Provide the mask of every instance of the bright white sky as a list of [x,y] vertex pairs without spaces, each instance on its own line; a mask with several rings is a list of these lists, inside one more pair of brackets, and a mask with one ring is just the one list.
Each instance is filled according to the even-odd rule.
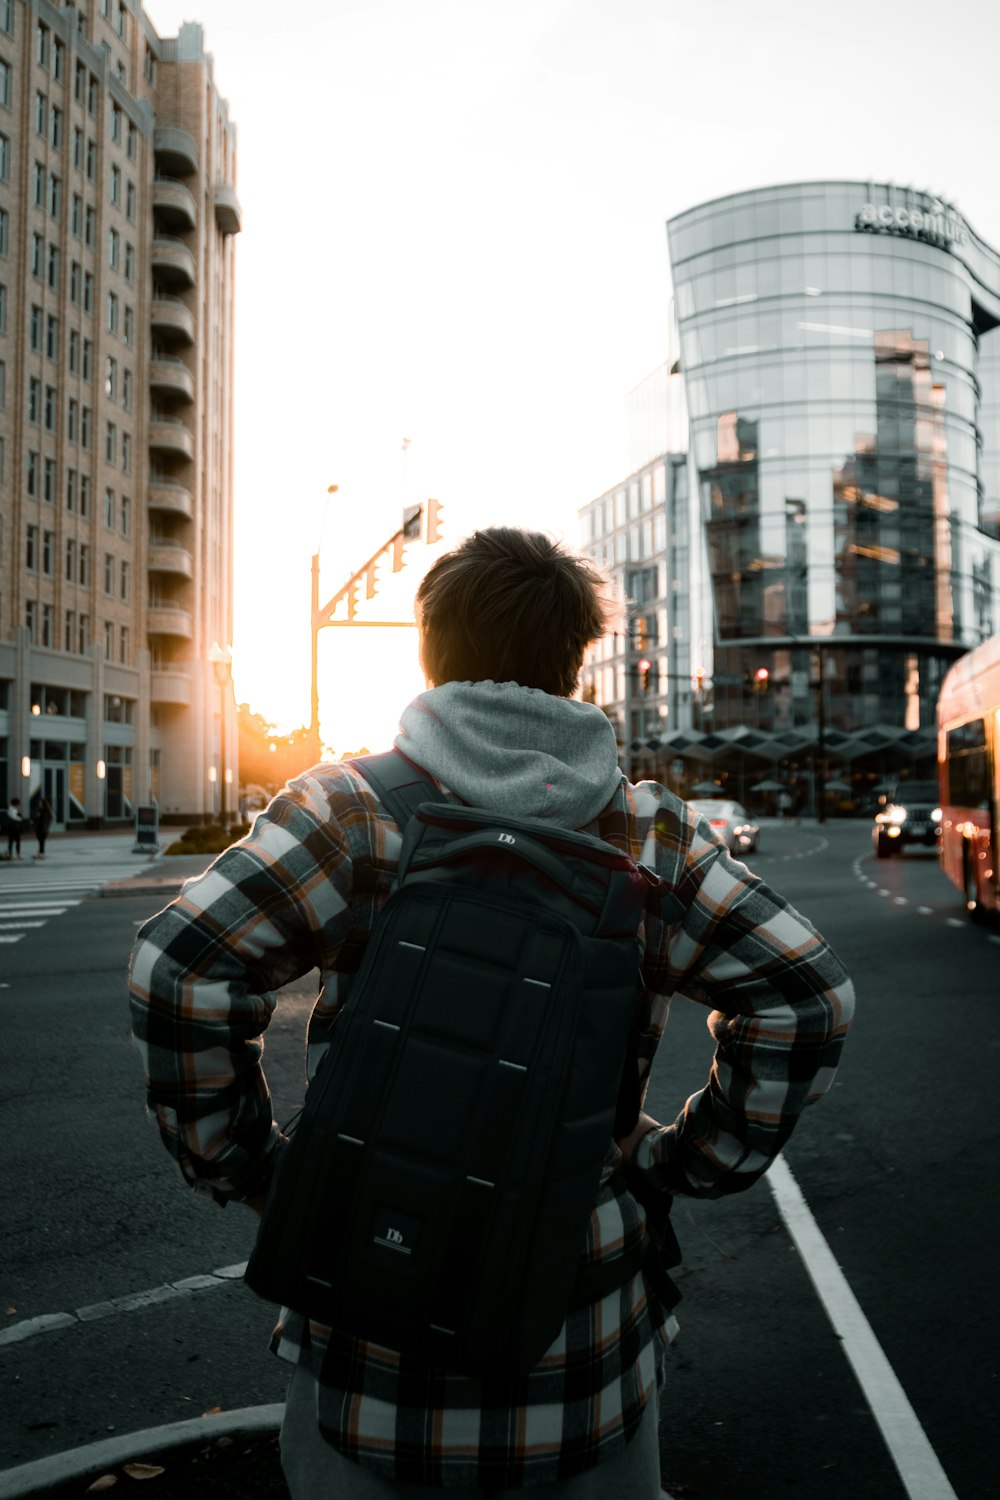
[[[234,659],[237,697],[283,729],[309,720],[309,559],[321,541],[324,599],[398,527],[402,504],[432,495],[442,498],[449,543],[483,523],[531,524],[576,542],[576,509],[626,475],[624,393],[663,360],[669,292],[665,221],[676,212],[722,194],[775,182],[830,178],[889,179],[946,194],[985,239],[1000,245],[1000,195],[994,161],[1000,118],[991,60],[1000,55],[1000,8],[983,0],[843,0],[827,7],[783,0],[299,0],[146,0],[159,34],[174,36],[182,20],[200,20],[238,131],[243,233],[238,237],[236,431],[236,609]],[[414,632],[333,630],[320,636],[322,737],[335,753],[389,744],[402,706],[419,689]],[[404,473],[402,438],[412,439]]]

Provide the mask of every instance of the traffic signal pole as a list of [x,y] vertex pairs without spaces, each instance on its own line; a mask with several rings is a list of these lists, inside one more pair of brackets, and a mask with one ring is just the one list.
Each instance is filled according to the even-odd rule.
[[[377,576],[379,565],[391,558],[391,572],[400,572],[405,563],[406,542],[420,540],[422,528],[428,545],[440,540],[442,527],[441,514],[443,507],[439,501],[432,499],[423,504],[410,505],[404,509],[402,524],[324,605],[320,605],[319,576],[320,559],[318,552],[312,556],[311,585],[311,616],[310,747],[316,763],[321,755],[319,720],[318,639],[320,629],[349,627],[356,628],[415,628],[415,620],[364,620],[356,618],[359,592],[364,588],[366,598],[373,598],[377,591]],[[343,619],[332,618],[346,600],[347,617]]]

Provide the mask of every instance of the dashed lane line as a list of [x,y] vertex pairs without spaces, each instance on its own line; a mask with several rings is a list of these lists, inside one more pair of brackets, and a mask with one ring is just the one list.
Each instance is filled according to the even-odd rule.
[[16,1344],[41,1334],[84,1324],[110,1316],[139,1310],[173,1299],[192,1295],[241,1280],[247,1267],[244,1263],[219,1268],[209,1273],[192,1276],[153,1288],[81,1307],[74,1311],[45,1314],[23,1320],[0,1331],[0,1348]]
[[780,1214],[858,1380],[910,1500],[958,1500],[955,1493],[901,1385],[819,1227],[784,1157],[779,1155],[766,1176]]

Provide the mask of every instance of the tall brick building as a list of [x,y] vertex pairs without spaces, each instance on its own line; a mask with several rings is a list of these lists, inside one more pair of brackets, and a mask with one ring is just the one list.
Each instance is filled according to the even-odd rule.
[[159,38],[137,0],[92,0],[84,7],[38,0],[0,0],[0,805],[43,786],[62,826],[128,821],[135,805],[153,801],[167,819],[207,819],[235,805],[236,731],[227,655],[232,629],[232,406],[234,242],[240,228],[235,135],[197,24],[185,24],[176,38]]

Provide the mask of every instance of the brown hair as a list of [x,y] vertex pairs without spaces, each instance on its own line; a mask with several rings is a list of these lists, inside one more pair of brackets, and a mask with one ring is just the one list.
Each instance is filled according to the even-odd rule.
[[416,594],[417,615],[422,632],[422,660],[427,677],[437,686],[452,681],[511,681],[567,698],[575,691],[586,647],[605,633],[615,611],[611,587],[596,565],[586,559],[570,555],[544,534],[499,526],[475,532],[430,568]]

